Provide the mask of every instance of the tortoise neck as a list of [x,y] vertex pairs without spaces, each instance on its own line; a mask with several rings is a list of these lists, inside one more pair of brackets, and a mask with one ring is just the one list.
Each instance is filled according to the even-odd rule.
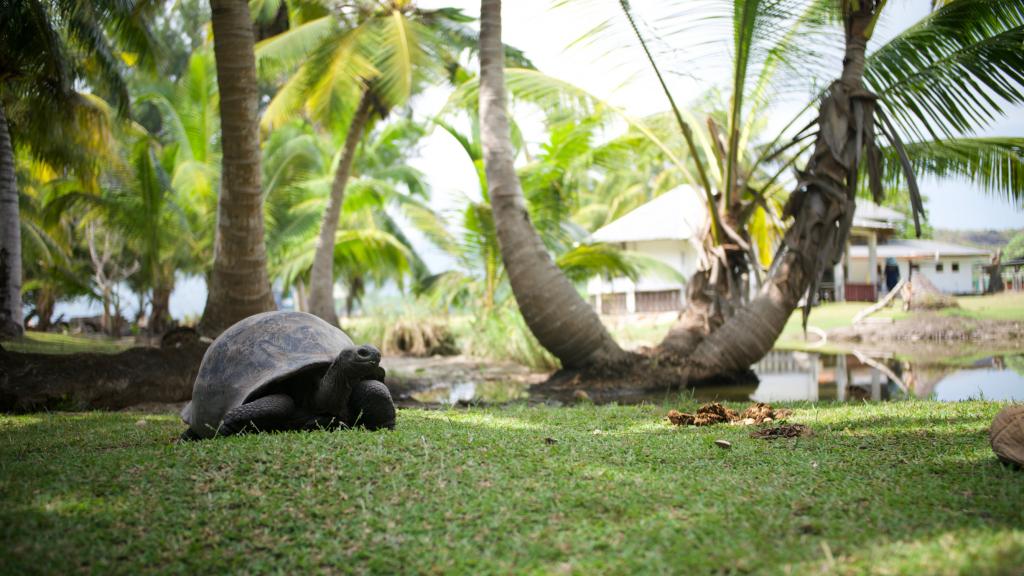
[[315,391],[315,405],[322,410],[328,407],[332,408],[337,411],[341,411],[344,407],[346,384],[342,363],[339,359],[335,359],[328,368],[326,372],[320,380]]

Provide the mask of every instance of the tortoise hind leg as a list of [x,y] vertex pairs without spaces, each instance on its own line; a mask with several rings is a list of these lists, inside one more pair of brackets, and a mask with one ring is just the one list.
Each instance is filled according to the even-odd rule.
[[296,424],[298,416],[294,399],[286,394],[274,394],[263,397],[230,410],[225,416],[218,430],[218,435],[226,436],[248,431],[256,432],[289,430],[299,428]]

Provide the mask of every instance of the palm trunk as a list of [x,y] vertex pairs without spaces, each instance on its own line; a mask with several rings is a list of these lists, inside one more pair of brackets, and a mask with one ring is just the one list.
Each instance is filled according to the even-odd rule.
[[52,320],[55,303],[55,298],[52,291],[44,287],[39,289],[37,293],[35,312],[37,319],[37,329],[44,332],[49,330],[52,325]]
[[101,318],[101,332],[106,335],[113,335],[111,308],[112,290],[107,286],[102,287],[102,306],[103,310]]
[[258,91],[255,66],[253,25],[246,0],[210,0],[222,129],[222,182],[218,202],[218,213],[213,266],[208,297],[199,330],[205,335],[215,336],[237,321],[256,313],[275,309],[267,269],[261,187],[258,121]]
[[149,318],[147,324],[147,328],[150,334],[155,335],[159,335],[166,331],[169,324],[170,317],[169,312],[169,302],[170,296],[173,290],[173,286],[155,287],[152,292],[152,304]]
[[503,260],[515,298],[527,324],[540,343],[561,361],[563,367],[572,369],[617,364],[628,357],[610,336],[592,307],[585,301],[552,260],[531,223],[516,173],[508,123],[503,69],[504,53],[501,37],[501,0],[481,0],[480,59],[481,63],[480,98],[481,139],[490,198]]
[[[712,246],[710,228],[705,233],[703,248],[706,260],[712,263],[711,267],[699,269],[691,276],[686,286],[687,306],[660,345],[661,350],[680,357],[689,355],[704,337],[724,324],[726,320],[738,311],[745,301],[749,292],[745,278],[751,266],[756,266],[757,262],[750,262],[745,251],[732,242],[718,246]],[[719,208],[719,220],[742,237],[745,242],[751,242],[744,223],[739,215],[739,204]],[[716,257],[716,253],[725,253],[725,264]]]
[[[833,84],[821,104],[818,135],[813,154],[786,208],[786,213],[794,215],[794,222],[785,235],[783,255],[774,266],[774,272],[758,296],[700,342],[689,358],[689,377],[694,380],[746,370],[770,350],[803,295],[816,286],[822,272],[838,260],[846,241],[855,206],[858,146],[864,142],[862,130],[870,129],[874,97],[863,88],[863,74],[867,39],[875,14],[875,2],[862,0],[857,10],[851,10],[845,15],[846,31],[846,51],[841,78]],[[862,114],[866,121],[856,120]]]
[[333,294],[334,281],[333,268],[334,246],[344,195],[357,147],[370,116],[372,100],[372,96],[368,88],[364,93],[350,125],[346,138],[343,151],[336,170],[329,201],[324,213],[311,271],[308,301],[310,312],[337,327],[338,321]]
[[16,182],[14,153],[6,117],[2,104],[0,104],[0,231],[0,299],[0,338],[14,338],[20,336],[24,330],[21,295],[22,270],[21,265],[21,247],[18,191]]

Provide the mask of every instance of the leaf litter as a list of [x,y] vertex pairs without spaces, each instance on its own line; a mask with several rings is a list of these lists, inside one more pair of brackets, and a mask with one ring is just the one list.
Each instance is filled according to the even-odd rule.
[[792,414],[792,410],[786,409],[774,409],[770,404],[762,403],[754,403],[742,412],[737,412],[718,403],[714,402],[701,405],[694,414],[684,413],[672,409],[668,414],[668,419],[672,424],[680,426],[706,426],[727,423],[739,425],[758,425],[786,418]]
[[[792,415],[793,411],[788,409],[776,409],[766,403],[754,403],[740,413],[716,402],[701,405],[694,414],[671,410],[667,416],[671,423],[678,426],[707,426],[725,423],[733,425],[759,425],[775,423]],[[802,424],[783,424],[756,430],[750,434],[751,438],[771,440],[772,439],[805,437],[813,435],[811,428]],[[728,448],[724,444],[730,444],[723,440],[719,447]]]

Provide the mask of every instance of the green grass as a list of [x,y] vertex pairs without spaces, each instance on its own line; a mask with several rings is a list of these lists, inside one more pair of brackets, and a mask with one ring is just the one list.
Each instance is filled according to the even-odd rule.
[[[396,432],[278,433],[177,445],[169,442],[182,428],[174,417],[100,413],[0,416],[0,565],[5,573],[310,573],[491,573],[666,574],[734,573],[1021,574],[1024,562],[1024,473],[999,465],[988,447],[985,430],[1000,404],[983,402],[797,405],[793,421],[809,424],[817,433],[811,438],[770,441],[748,439],[749,427],[672,428],[663,421],[666,407],[514,407],[456,411],[401,410]],[[721,437],[733,443],[728,452],[713,445]]]
[[1007,292],[1002,294],[987,296],[970,296],[957,298],[961,309],[950,309],[943,311],[944,314],[957,315],[978,319],[1007,320],[1015,320],[1020,321],[1024,320],[1024,293]]
[[112,339],[100,336],[94,337],[76,336],[53,333],[37,332],[28,331],[22,338],[11,340],[5,340],[1,343],[6,350],[24,353],[59,354],[67,354],[91,352],[96,353],[116,353],[121,352],[135,345],[133,339]]
[[[956,298],[961,307],[943,310],[939,314],[985,320],[1024,320],[1024,293],[1004,293],[999,295],[968,296]],[[854,315],[871,305],[863,302],[826,303],[813,308],[807,325],[827,331],[837,328],[851,326]],[[795,310],[775,345],[780,348],[800,350],[805,349],[823,352],[839,351],[844,348],[835,346],[815,347],[819,337],[811,333],[805,341],[802,325],[802,310]],[[896,322],[911,317],[916,312],[903,312],[899,300],[892,305],[873,314],[871,318],[891,318]]]

